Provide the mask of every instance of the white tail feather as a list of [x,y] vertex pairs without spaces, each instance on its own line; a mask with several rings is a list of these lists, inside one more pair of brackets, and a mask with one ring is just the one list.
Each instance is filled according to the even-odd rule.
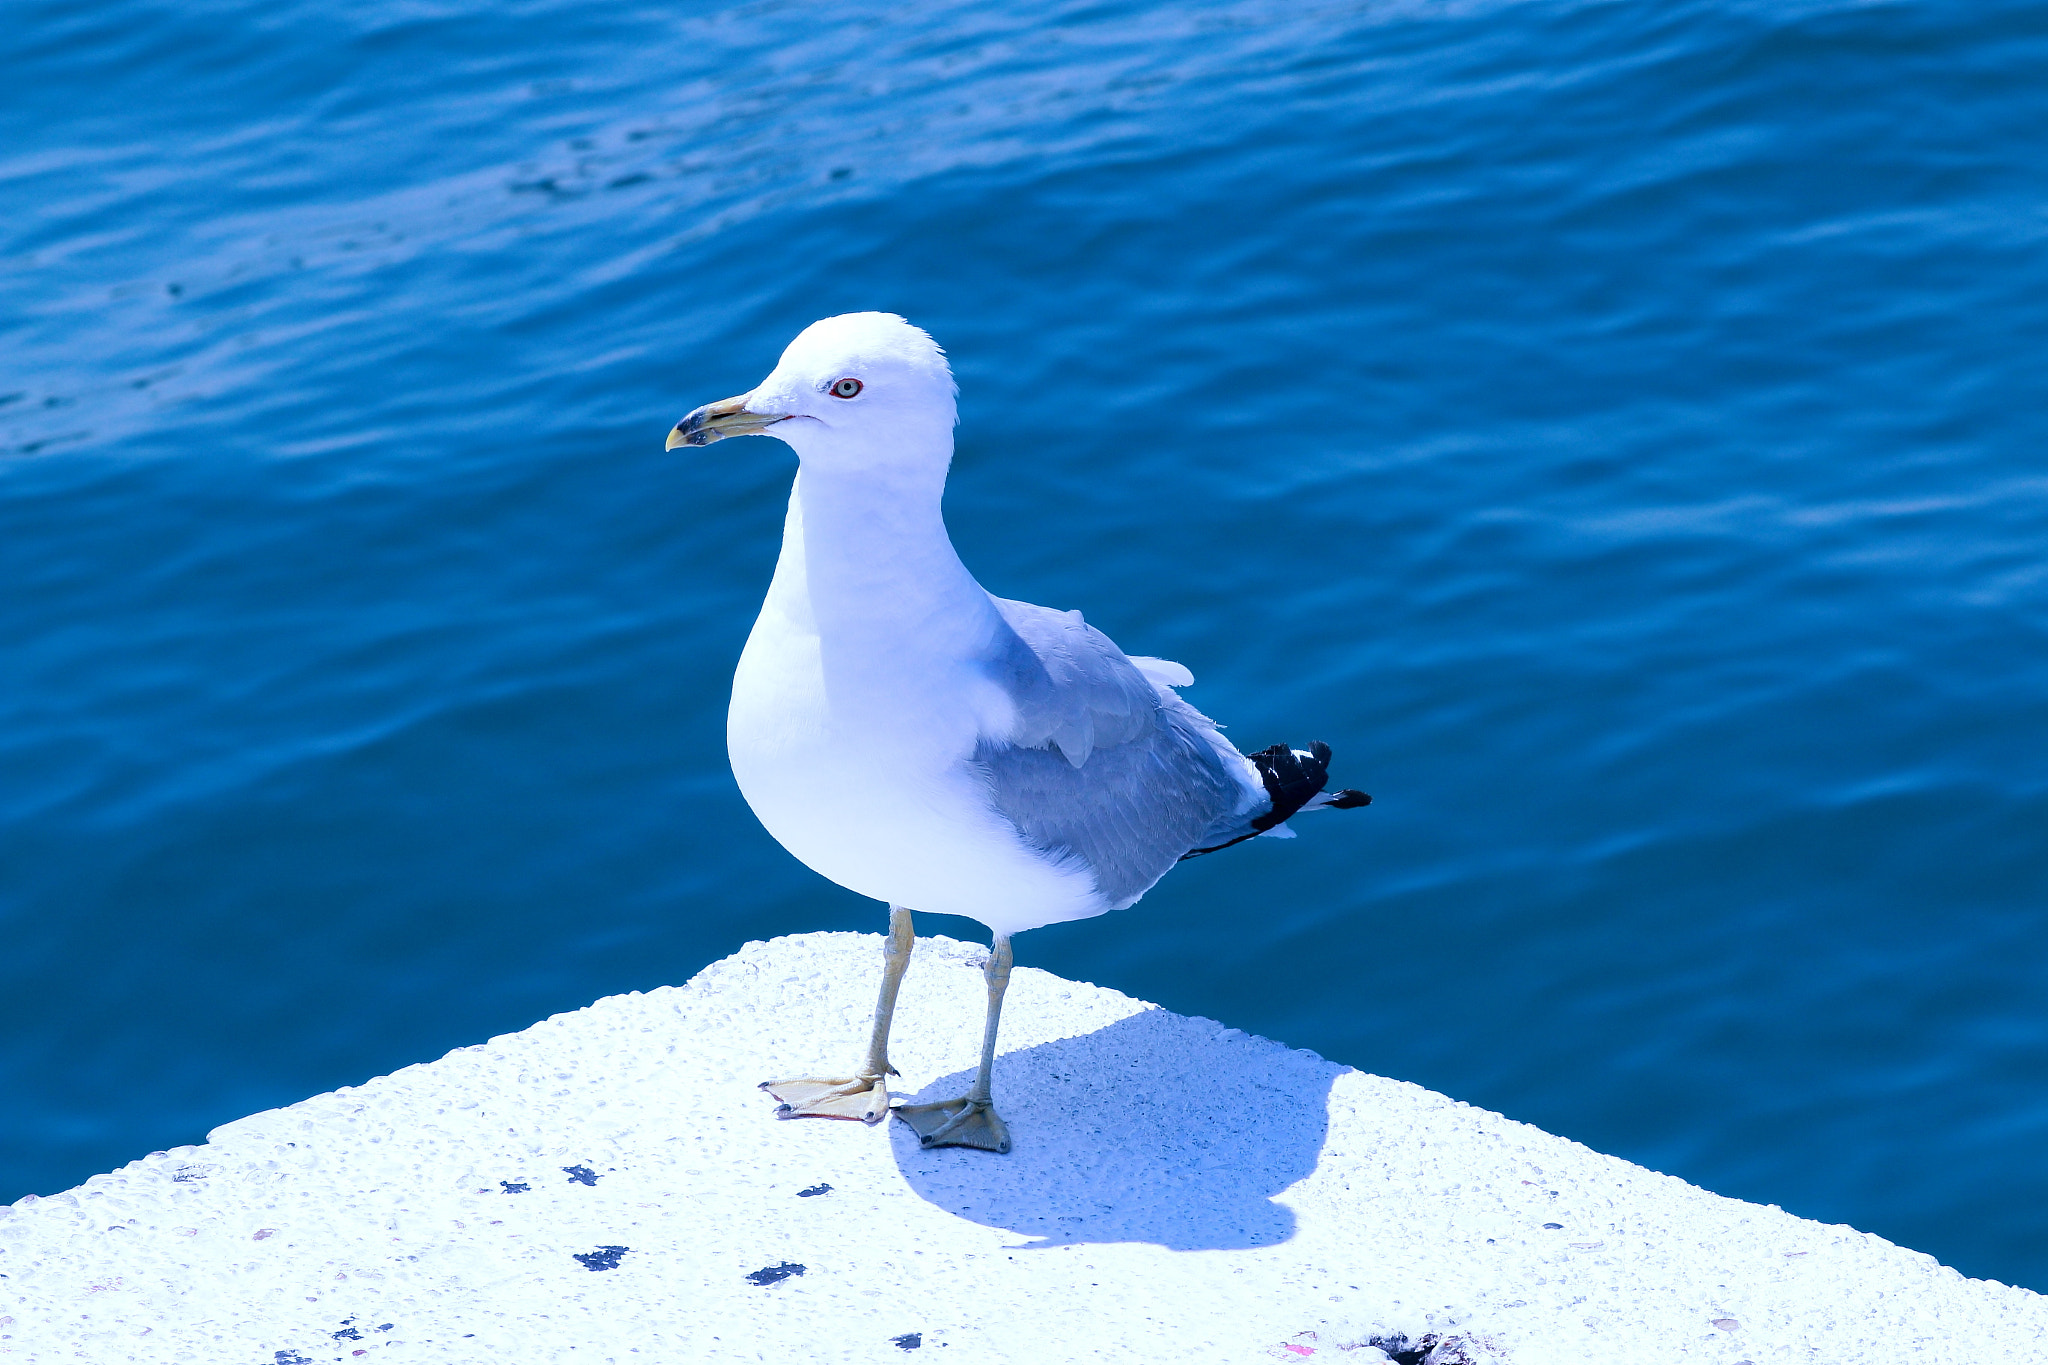
[[1155,683],[1177,688],[1191,686],[1195,680],[1190,670],[1177,662],[1146,656],[1128,656],[1130,661],[1142,674]]

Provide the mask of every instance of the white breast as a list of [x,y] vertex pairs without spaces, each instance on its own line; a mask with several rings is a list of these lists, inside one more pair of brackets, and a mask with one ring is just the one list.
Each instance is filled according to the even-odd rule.
[[766,829],[797,858],[825,877],[860,894],[921,911],[966,915],[1004,933],[1103,912],[1087,870],[1057,867],[1028,847],[994,807],[971,758],[980,734],[1007,731],[1009,699],[983,675],[971,641],[996,616],[985,595],[938,607],[963,619],[934,621],[928,606],[914,631],[889,622],[819,621],[802,560],[800,514],[794,502],[782,560],[737,668],[728,722],[728,747],[739,788]]

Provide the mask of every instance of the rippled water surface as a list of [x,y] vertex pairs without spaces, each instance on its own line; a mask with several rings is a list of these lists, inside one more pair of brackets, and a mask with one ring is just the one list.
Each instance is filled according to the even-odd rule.
[[767,440],[664,454],[663,431],[690,406],[750,387],[804,322],[857,307],[903,311],[950,347],[964,394],[950,517],[967,562],[998,592],[1085,611],[1128,649],[1184,660],[1241,745],[1324,737],[1375,807],[1179,869],[1136,909],[1020,939],[1019,958],[1421,1083],[1728,1193],[1878,1232],[1977,1274],[2048,1289],[2048,465],[2048,6],[2041,3],[1316,3],[601,6],[565,1],[29,1],[0,30],[0,1199],[55,1189],[248,1112],[363,1079],[615,992],[679,981],[750,937],[881,924],[880,910],[808,874],[760,832],[725,771],[724,690],[771,565],[793,458]]

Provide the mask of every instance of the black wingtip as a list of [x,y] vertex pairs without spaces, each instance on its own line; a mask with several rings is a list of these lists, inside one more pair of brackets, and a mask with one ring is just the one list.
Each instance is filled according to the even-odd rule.
[[[1333,753],[1329,745],[1313,740],[1301,751],[1280,743],[1245,756],[1256,766],[1271,803],[1269,811],[1248,821],[1252,830],[1217,844],[1193,849],[1181,856],[1184,860],[1229,847],[1281,825],[1322,792],[1328,780],[1328,766]],[[1317,803],[1341,809],[1352,809],[1370,804],[1372,799],[1367,793],[1345,788]]]
[[1332,751],[1326,743],[1313,740],[1305,750],[1297,750],[1281,743],[1249,755],[1258,769],[1271,802],[1271,810],[1251,822],[1261,832],[1283,823],[1323,790],[1328,780],[1328,766]]

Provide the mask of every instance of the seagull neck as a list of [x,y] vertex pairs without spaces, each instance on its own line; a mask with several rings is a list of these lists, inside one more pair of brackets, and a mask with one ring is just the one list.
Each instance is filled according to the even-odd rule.
[[994,606],[961,562],[947,532],[941,510],[945,473],[826,470],[805,466],[796,478],[777,576],[784,589],[804,592],[813,621],[822,633],[867,629],[895,631],[915,628],[930,638],[949,624],[970,635],[986,631]]

